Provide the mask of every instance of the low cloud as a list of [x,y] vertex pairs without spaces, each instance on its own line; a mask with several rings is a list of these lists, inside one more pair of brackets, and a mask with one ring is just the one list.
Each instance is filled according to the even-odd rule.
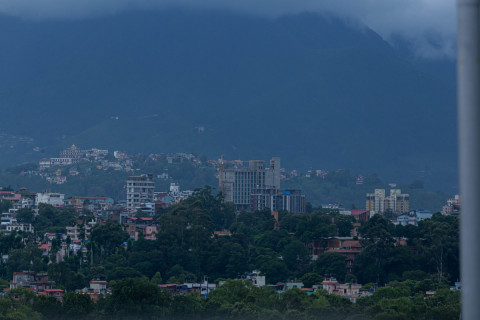
[[159,9],[175,6],[193,7],[199,9],[220,8],[273,17],[286,14],[308,11],[312,12],[329,13],[355,20],[359,20],[374,30],[387,40],[400,35],[413,44],[416,54],[432,58],[454,55],[456,27],[455,17],[456,5],[456,0],[240,0],[90,0],[0,0],[0,13],[21,17],[27,19],[78,19],[95,16],[109,15],[134,9]]

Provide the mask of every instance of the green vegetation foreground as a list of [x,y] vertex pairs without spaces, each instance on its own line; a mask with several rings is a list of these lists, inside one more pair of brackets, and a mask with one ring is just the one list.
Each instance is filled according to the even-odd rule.
[[359,299],[355,304],[343,297],[320,290],[310,295],[298,289],[292,289],[280,294],[268,287],[254,287],[250,281],[230,280],[204,298],[196,294],[171,296],[168,292],[162,290],[155,284],[146,280],[128,278],[120,281],[114,285],[112,294],[94,304],[87,295],[74,293],[65,293],[63,304],[53,297],[37,296],[27,289],[16,289],[9,292],[0,302],[0,319],[155,319],[314,319],[337,320],[453,320],[459,318],[460,306],[460,292],[447,289],[438,290],[434,297],[425,299],[418,281],[395,282],[386,287],[378,289],[372,296]]

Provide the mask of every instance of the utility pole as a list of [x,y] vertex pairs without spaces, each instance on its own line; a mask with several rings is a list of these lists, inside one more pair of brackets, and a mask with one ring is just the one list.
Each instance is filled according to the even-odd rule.
[[480,291],[480,251],[477,244],[478,232],[480,225],[480,0],[457,0],[458,36],[458,109],[459,143],[460,187],[462,206],[460,222],[461,226],[460,250],[461,254],[462,308],[462,319],[471,320],[480,319]]

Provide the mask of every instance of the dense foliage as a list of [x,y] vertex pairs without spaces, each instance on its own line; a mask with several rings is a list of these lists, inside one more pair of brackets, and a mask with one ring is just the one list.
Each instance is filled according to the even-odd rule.
[[372,296],[359,299],[356,303],[352,303],[346,298],[320,290],[310,295],[298,289],[291,289],[281,294],[268,287],[254,287],[250,281],[230,280],[204,298],[196,294],[171,296],[168,292],[161,289],[152,282],[142,279],[127,278],[114,283],[112,294],[94,304],[87,295],[76,293],[65,293],[62,304],[53,297],[37,296],[27,289],[15,289],[9,292],[5,298],[0,300],[0,315],[6,319],[137,319],[292,319],[355,320],[387,319],[404,320],[451,320],[458,319],[460,308],[460,293],[444,289],[438,290],[436,296],[425,299],[420,281],[391,282],[386,287],[378,289]]

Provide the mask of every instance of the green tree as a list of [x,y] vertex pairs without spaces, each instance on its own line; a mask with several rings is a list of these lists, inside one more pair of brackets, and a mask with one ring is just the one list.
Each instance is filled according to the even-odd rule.
[[297,288],[295,288],[286,291],[280,295],[280,303],[282,307],[282,311],[286,311],[286,312],[294,310],[302,311],[306,308],[309,302],[308,297],[306,293]]
[[38,204],[39,212],[38,216],[34,219],[34,225],[35,231],[42,233],[46,232],[61,233],[65,233],[65,227],[73,225],[75,221],[76,214],[74,208],[57,208],[50,205],[44,204]]
[[21,208],[23,209],[19,209],[16,216],[17,221],[21,223],[26,223],[33,224],[35,218],[33,210],[26,208]]
[[441,283],[445,277],[452,281],[456,281],[459,277],[459,228],[458,217],[454,216],[442,216],[436,213],[431,219],[422,221],[420,227],[423,232],[422,240],[419,241],[421,250],[427,260],[427,272],[437,274],[437,282]]
[[323,280],[323,276],[317,273],[306,273],[299,279],[304,285],[304,287],[309,288],[313,288],[311,287],[315,284],[321,284],[321,283]]
[[266,281],[269,283],[274,284],[282,281],[286,281],[291,273],[285,263],[281,260],[277,258],[273,258],[272,260],[269,260],[263,263],[260,267],[261,272],[266,275]]
[[364,283],[367,282],[385,282],[387,277],[387,271],[385,267],[385,263],[392,253],[395,242],[390,232],[390,230],[394,228],[388,221],[378,214],[375,214],[361,229],[362,238],[361,243],[364,249],[355,262],[355,273],[358,277],[360,282]]
[[154,276],[152,277],[151,282],[152,283],[158,285],[158,284],[162,284],[163,282],[163,280],[160,272],[156,272]]
[[141,318],[148,315],[150,317],[154,316],[159,317],[164,317],[170,313],[171,296],[166,291],[160,290],[158,286],[151,283],[143,279],[137,279],[127,278],[119,281],[113,286],[112,293],[111,295],[107,297],[106,307],[106,311],[117,317],[132,316]]
[[38,320],[42,319],[41,314],[33,310],[36,300],[36,296],[32,291],[25,288],[17,288],[9,291],[5,296],[6,299],[0,299],[0,313],[4,319],[18,319],[25,320],[29,319]]
[[98,224],[91,230],[90,239],[100,247],[101,256],[102,260],[104,256],[115,253],[118,249],[128,238],[128,233],[122,229],[121,225],[115,222],[109,220],[103,224]]
[[12,202],[7,200],[0,200],[0,213],[9,212],[7,211],[13,207],[13,206]]
[[228,316],[234,314],[241,315],[245,314],[245,308],[252,300],[253,294],[257,289],[250,281],[238,280],[228,280],[226,283],[210,293],[207,298],[206,304],[206,308],[210,313],[217,314],[221,316]]
[[320,275],[329,275],[334,277],[341,281],[345,280],[346,271],[346,267],[345,256],[337,253],[325,253],[318,256],[313,265],[313,268],[316,273]]
[[305,269],[309,265],[310,261],[310,256],[308,250],[304,244],[297,239],[291,241],[288,245],[286,245],[282,253],[283,260],[287,266],[292,272],[296,272],[301,268]]
[[343,215],[337,215],[335,218],[335,224],[337,227],[338,232],[338,236],[343,237],[347,237],[351,236],[351,231],[353,228],[353,223],[355,222],[355,218],[351,216]]
[[63,295],[63,309],[65,314],[70,318],[78,318],[83,319],[87,318],[90,313],[92,312],[94,307],[93,302],[89,295],[80,293],[71,292],[67,292],[67,293]]
[[62,304],[57,298],[43,295],[38,295],[33,305],[33,310],[43,315],[44,318],[51,319],[61,319],[63,316]]

